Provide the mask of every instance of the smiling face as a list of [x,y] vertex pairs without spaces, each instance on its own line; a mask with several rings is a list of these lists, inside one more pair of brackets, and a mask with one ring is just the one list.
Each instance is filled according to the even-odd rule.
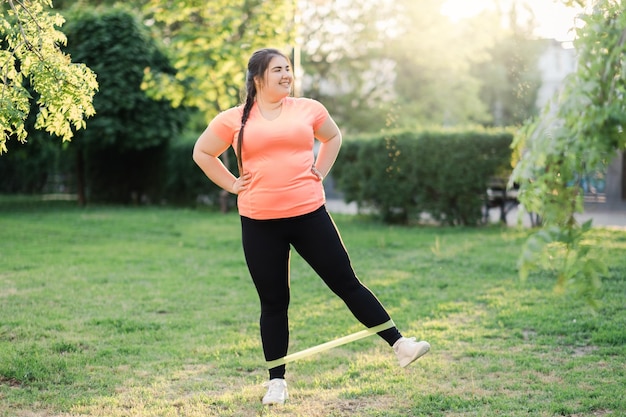
[[293,75],[291,66],[288,60],[284,56],[275,55],[271,59],[262,79],[258,77],[254,79],[258,93],[270,100],[279,100],[289,95],[291,91],[291,87],[293,83]]

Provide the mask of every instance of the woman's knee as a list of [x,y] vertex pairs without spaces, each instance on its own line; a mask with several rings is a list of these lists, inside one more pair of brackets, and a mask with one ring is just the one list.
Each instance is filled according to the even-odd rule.
[[288,309],[290,301],[289,295],[279,296],[275,294],[271,296],[260,296],[261,307],[261,311],[265,313],[275,313],[286,312]]

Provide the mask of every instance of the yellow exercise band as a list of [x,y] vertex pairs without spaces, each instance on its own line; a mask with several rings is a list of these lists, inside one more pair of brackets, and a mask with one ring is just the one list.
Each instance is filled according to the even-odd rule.
[[323,351],[364,338],[381,331],[386,330],[395,326],[394,321],[390,320],[389,321],[379,325],[330,341],[292,354],[286,356],[277,360],[267,361],[268,370],[269,369],[300,359],[304,358]]

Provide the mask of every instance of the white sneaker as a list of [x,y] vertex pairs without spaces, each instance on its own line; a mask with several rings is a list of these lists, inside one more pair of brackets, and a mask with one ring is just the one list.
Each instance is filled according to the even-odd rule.
[[416,338],[408,338],[402,337],[394,343],[393,348],[398,360],[400,366],[404,368],[425,354],[430,350],[430,344],[425,341],[416,342]]
[[274,378],[262,385],[269,388],[262,400],[262,404],[266,405],[279,404],[283,404],[288,398],[287,385],[285,380],[280,378]]

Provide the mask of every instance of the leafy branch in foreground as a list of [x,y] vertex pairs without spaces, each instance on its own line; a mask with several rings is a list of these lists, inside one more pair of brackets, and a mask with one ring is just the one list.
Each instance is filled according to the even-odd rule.
[[531,271],[539,269],[552,271],[556,274],[557,280],[556,288],[559,292],[563,291],[568,287],[572,287],[593,306],[596,306],[596,294],[601,285],[601,275],[608,273],[608,269],[602,261],[592,257],[589,253],[593,246],[584,240],[586,233],[591,229],[592,219],[575,228],[562,228],[555,226],[543,228],[529,237],[524,246],[518,264],[520,276],[525,281]]
[[5,0],[1,6],[0,27],[0,154],[7,152],[6,141],[13,138],[25,143],[27,136],[24,123],[30,111],[30,102],[33,98],[26,86],[31,87],[38,97],[39,112],[36,118],[35,127],[61,137],[65,141],[71,140],[73,133],[72,128],[79,129],[86,127],[85,118],[96,114],[92,102],[98,87],[95,74],[86,65],[72,63],[71,58],[60,49],[60,45],[66,45],[66,36],[56,28],[63,25],[64,19],[58,14],[50,14],[45,8],[52,8],[52,0]]
[[564,90],[545,110],[541,117],[523,127],[512,144],[520,156],[511,180],[520,184],[519,198],[525,209],[540,216],[544,227],[529,238],[519,262],[522,278],[533,268],[548,268],[557,270],[557,285],[562,288],[573,283],[588,300],[599,286],[599,278],[604,270],[601,263],[592,258],[589,245],[584,243],[585,234],[591,226],[591,222],[579,225],[573,215],[583,211],[582,181],[588,176],[605,170],[618,151],[626,148],[626,138],[623,127],[626,123],[626,73],[622,64],[626,61],[626,15],[622,11],[620,2],[615,0],[602,0],[597,2],[592,13],[581,17],[585,25],[577,31],[578,38],[575,43],[579,58],[576,72],[568,78]]

